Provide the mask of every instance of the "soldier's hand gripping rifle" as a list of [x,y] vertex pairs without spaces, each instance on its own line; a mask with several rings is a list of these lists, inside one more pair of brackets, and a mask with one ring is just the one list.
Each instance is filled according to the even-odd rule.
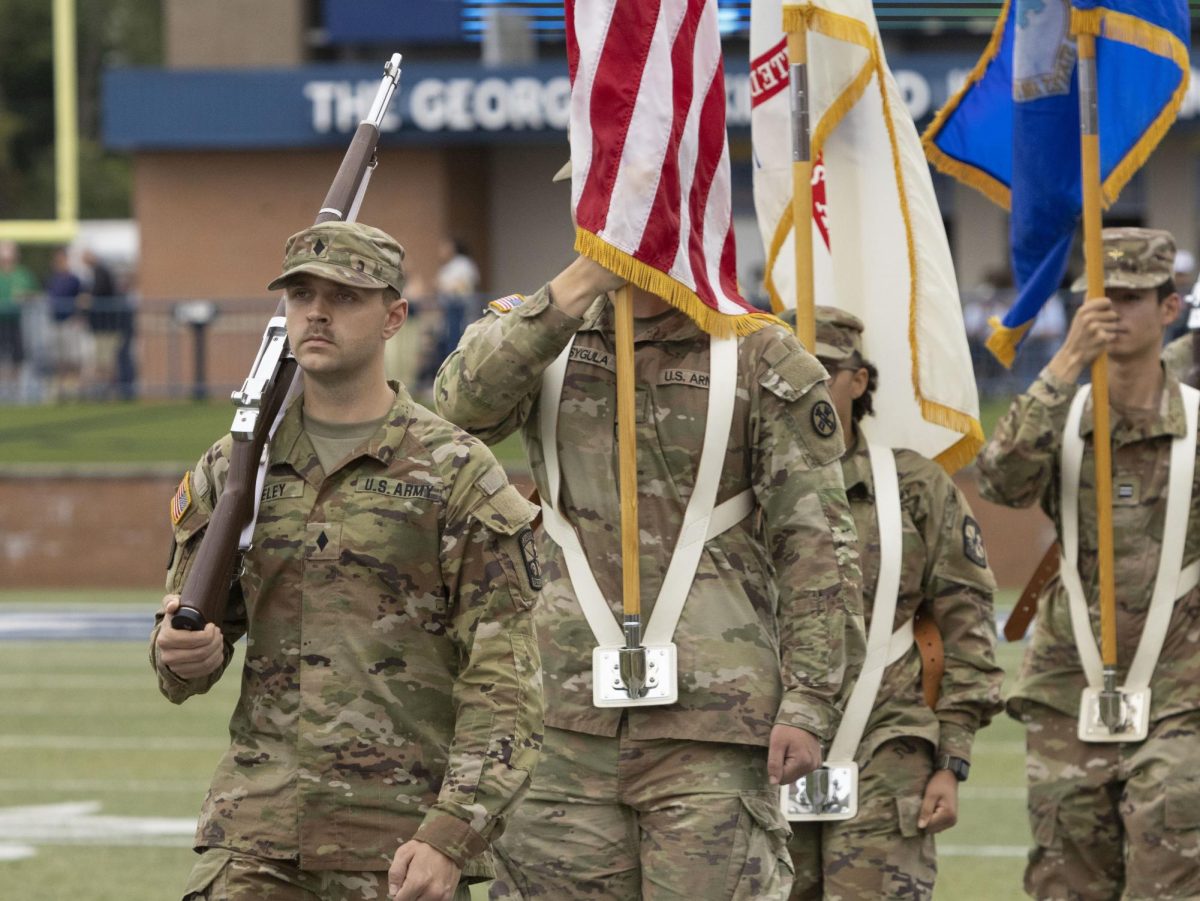
[[[259,494],[259,471],[270,436],[298,372],[286,336],[285,302],[281,301],[266,329],[253,366],[241,389],[231,394],[236,410],[231,430],[233,439],[227,477],[182,589],[180,607],[171,620],[174,628],[199,631],[210,621],[222,625],[239,555],[250,548]],[[354,221],[375,165],[381,125],[399,83],[401,54],[394,54],[386,65],[382,81],[366,118],[360,123],[317,216],[314,224],[335,220]]]

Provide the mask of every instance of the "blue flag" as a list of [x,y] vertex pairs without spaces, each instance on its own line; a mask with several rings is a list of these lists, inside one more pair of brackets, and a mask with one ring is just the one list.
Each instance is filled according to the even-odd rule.
[[1062,282],[1082,204],[1076,34],[1095,34],[1102,190],[1105,205],[1111,204],[1170,127],[1187,90],[1189,25],[1187,0],[1006,0],[987,49],[960,91],[942,109],[922,139],[929,159],[938,169],[974,187],[1010,212],[1012,269],[1020,295],[1001,321],[994,320],[988,347],[1006,366],[1011,364],[1018,345],[1041,308]]

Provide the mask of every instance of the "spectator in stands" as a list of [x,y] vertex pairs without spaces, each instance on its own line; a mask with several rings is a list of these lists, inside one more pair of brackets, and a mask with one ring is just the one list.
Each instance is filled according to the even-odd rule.
[[82,253],[82,259],[89,271],[89,289],[87,307],[87,321],[93,341],[93,350],[84,373],[85,388],[88,394],[99,397],[108,397],[117,383],[118,354],[125,336],[131,329],[131,315],[125,298],[110,267],[89,247]]
[[61,246],[53,252],[51,273],[45,286],[52,320],[53,344],[52,356],[53,370],[51,395],[55,399],[78,398],[80,377],[88,351],[90,340],[80,316],[80,305],[83,285],[80,279],[72,270],[67,248]]
[[11,386],[15,390],[16,378],[24,358],[24,349],[21,330],[21,313],[24,302],[37,293],[39,287],[36,278],[27,268],[20,264],[18,246],[10,241],[0,241],[0,390],[7,392],[6,387]]
[[438,364],[457,347],[466,323],[467,306],[480,289],[480,272],[463,241],[456,238],[443,240],[439,253],[442,264],[436,274],[435,285],[443,323],[438,349]]

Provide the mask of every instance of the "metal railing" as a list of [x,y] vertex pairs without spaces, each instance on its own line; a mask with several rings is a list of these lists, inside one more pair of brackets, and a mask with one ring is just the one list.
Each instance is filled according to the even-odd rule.
[[[224,398],[242,384],[276,303],[274,298],[166,301],[121,297],[93,299],[89,308],[72,313],[41,296],[23,302],[14,310],[0,310],[0,404],[93,400]],[[480,313],[486,298],[474,297],[444,303],[435,298],[411,300],[409,322],[388,345],[388,373],[418,390],[429,385],[442,358],[455,346],[462,329]]]

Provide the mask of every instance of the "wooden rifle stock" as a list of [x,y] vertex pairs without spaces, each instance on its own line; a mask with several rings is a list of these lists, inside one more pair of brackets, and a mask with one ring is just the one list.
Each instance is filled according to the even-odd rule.
[[239,536],[253,515],[257,468],[269,436],[270,428],[284,401],[297,367],[294,358],[287,357],[280,362],[263,403],[253,436],[248,439],[235,436],[231,446],[227,477],[183,586],[179,610],[172,617],[172,625],[178,629],[201,631],[207,622],[223,624],[231,588],[237,577],[235,567],[239,554]]
[[314,223],[319,224],[329,221],[349,220],[354,218],[349,214],[373,159],[380,134],[378,128],[370,122],[362,121],[357,128],[351,142]]
[[[226,480],[185,580],[179,608],[172,618],[173,628],[200,631],[209,622],[223,625],[238,558],[241,533],[254,518],[257,471],[274,423],[298,373],[296,362],[287,347],[283,326],[285,303],[281,300],[264,336],[262,346],[242,390],[232,395],[238,411],[234,418],[233,439]],[[394,54],[385,68],[383,79],[367,118],[360,123],[314,222],[353,221],[373,167],[382,122],[400,78],[400,54]]]

